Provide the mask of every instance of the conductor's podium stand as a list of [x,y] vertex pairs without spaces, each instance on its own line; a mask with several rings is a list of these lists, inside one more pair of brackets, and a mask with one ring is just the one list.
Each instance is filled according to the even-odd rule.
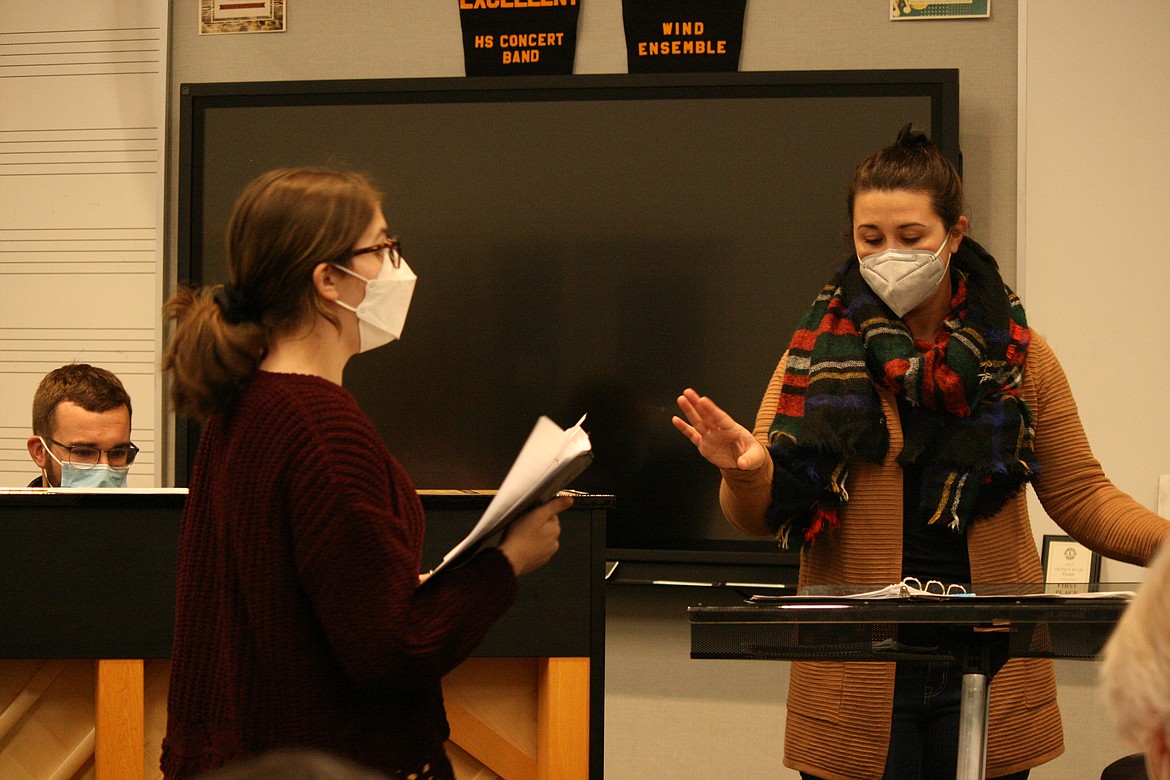
[[[127,780],[158,778],[173,630],[177,545],[185,490],[48,491],[21,489],[0,491],[0,778]],[[605,514],[613,497],[579,495],[573,508],[562,515],[561,550],[547,566],[522,578],[518,600],[468,660],[443,680],[452,739],[448,747],[458,777],[568,780],[601,777],[604,673],[603,575]],[[490,494],[462,492],[423,493],[428,525],[423,561],[428,568],[469,531],[490,500]]]
[[[1129,601],[1129,594],[1114,586],[1102,592],[1063,596],[1044,593],[1043,585],[976,585],[970,589],[976,595],[874,599],[845,596],[766,596],[766,602],[733,606],[690,606],[691,658],[725,659],[851,661],[956,661],[964,668],[956,776],[960,780],[980,780],[984,777],[989,710],[989,687],[995,674],[1010,657],[1091,659],[1097,656]],[[935,627],[937,644],[926,648],[899,643],[898,626],[925,625]]]

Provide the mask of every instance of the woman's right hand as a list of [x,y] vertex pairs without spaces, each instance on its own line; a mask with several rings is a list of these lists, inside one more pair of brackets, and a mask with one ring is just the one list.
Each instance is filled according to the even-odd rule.
[[751,471],[762,467],[769,457],[767,451],[749,430],[738,423],[706,396],[701,396],[689,387],[677,400],[678,406],[685,416],[686,420],[676,416],[672,417],[673,425],[696,446],[702,456],[719,468]]
[[572,507],[573,499],[568,496],[558,496],[547,503],[523,515],[511,524],[498,547],[510,563],[517,577],[541,567],[549,561],[559,548],[560,524],[558,514]]

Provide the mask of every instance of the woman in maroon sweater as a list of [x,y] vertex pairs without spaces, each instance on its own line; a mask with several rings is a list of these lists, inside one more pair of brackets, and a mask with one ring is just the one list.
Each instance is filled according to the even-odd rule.
[[348,358],[399,337],[416,278],[388,235],[379,195],[362,176],[312,169],[284,169],[266,173],[249,185],[235,205],[228,229],[229,285],[177,293],[164,310],[179,323],[164,360],[177,413],[205,420],[181,528],[174,649],[162,767],[167,780],[185,778],[244,756],[283,746],[311,747],[351,757],[397,778],[452,778],[443,743],[448,735],[439,679],[467,656],[515,599],[517,576],[543,565],[558,549],[559,513],[572,501],[558,498],[516,521],[501,544],[419,586],[424,515],[415,488],[341,381]]

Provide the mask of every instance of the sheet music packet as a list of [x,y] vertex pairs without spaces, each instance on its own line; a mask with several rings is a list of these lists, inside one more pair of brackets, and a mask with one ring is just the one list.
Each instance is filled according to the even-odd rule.
[[564,430],[545,415],[539,418],[488,507],[471,532],[445,555],[442,561],[431,573],[436,573],[448,566],[456,565],[465,557],[469,557],[494,535],[505,530],[510,523],[529,510],[552,499],[586,469],[592,461],[591,441],[581,426],[586,418],[584,414],[573,427]]

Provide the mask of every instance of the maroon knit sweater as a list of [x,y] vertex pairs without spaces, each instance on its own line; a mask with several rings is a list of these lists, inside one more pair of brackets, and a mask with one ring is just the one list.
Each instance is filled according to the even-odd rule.
[[307,746],[345,755],[391,775],[448,778],[452,772],[442,746],[448,735],[439,679],[469,654],[516,598],[516,581],[509,562],[494,548],[418,587],[424,518],[418,494],[348,390],[318,377],[259,372],[230,413],[212,418],[202,434],[182,523],[178,567],[176,622],[162,767],[167,780],[188,777],[231,760],[281,746]]

